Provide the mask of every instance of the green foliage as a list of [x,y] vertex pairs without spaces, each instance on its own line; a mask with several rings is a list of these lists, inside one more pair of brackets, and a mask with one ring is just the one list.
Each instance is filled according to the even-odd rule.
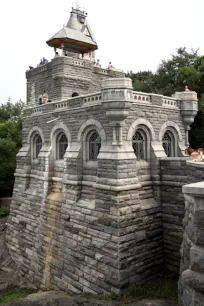
[[6,292],[1,293],[0,299],[0,303],[8,303],[13,301],[17,301],[18,299],[26,297],[26,296],[35,292],[37,292],[36,291],[28,289],[23,289],[13,288],[15,289],[11,289],[4,291]]
[[21,118],[17,118],[17,120],[14,120],[10,119],[4,122],[0,123],[0,139],[9,139],[15,142],[17,148],[20,149],[22,145],[22,138],[21,134],[22,126]]
[[20,101],[14,104],[10,100],[5,104],[0,104],[0,192],[1,196],[11,195],[13,187],[14,180],[14,176],[16,161],[15,163],[17,151],[22,147],[22,138],[21,134],[22,128],[22,124],[21,115],[24,104],[22,101]]
[[181,47],[176,50],[176,53],[171,55],[169,59],[165,60],[162,60],[155,74],[150,71],[146,71],[135,73],[129,72],[128,76],[132,78],[134,90],[138,91],[158,93],[163,95],[170,96],[177,91],[183,91],[186,84],[191,90],[192,90],[197,92],[199,101],[199,111],[196,117],[194,122],[191,126],[191,130],[189,134],[190,145],[194,148],[204,147],[204,56],[200,56],[197,50],[191,49],[189,52],[185,47]]
[[157,280],[153,281],[150,283],[139,286],[135,286],[128,289],[124,291],[124,293],[120,295],[116,295],[113,291],[109,294],[104,294],[97,296],[98,299],[103,300],[107,299],[110,300],[119,300],[125,303],[129,303],[130,301],[137,300],[145,299],[164,298],[174,301],[177,301],[177,297],[178,293],[177,288],[177,282],[178,280],[176,275],[170,274],[162,274],[158,276]]
[[6,195],[11,193],[12,191],[14,180],[14,174],[16,163],[16,155],[18,151],[17,146],[16,148],[16,143],[9,139],[4,139],[0,138],[0,194],[2,195]]
[[9,214],[9,209],[7,207],[4,207],[0,208],[0,219],[3,218],[7,217]]
[[3,122],[9,119],[15,119],[21,116],[22,110],[25,104],[20,100],[16,103],[15,104],[10,101],[10,99],[9,99],[6,104],[1,104],[0,107],[0,122]]
[[152,92],[154,89],[154,82],[155,84],[154,78],[155,78],[154,74],[150,71],[145,71],[136,73],[129,72],[126,76],[132,78],[133,84],[133,86],[134,90],[139,91],[145,92],[148,93]]

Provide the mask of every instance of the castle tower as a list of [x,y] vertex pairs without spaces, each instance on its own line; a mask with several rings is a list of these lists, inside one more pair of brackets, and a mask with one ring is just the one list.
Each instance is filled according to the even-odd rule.
[[[49,102],[65,101],[69,98],[99,91],[101,90],[102,80],[112,77],[123,77],[126,75],[121,70],[113,69],[104,69],[98,66],[94,65],[95,54],[94,53],[98,48],[97,44],[87,20],[87,14],[78,8],[72,8],[72,9],[68,23],[51,38],[46,42],[49,46],[54,48],[55,52],[52,60],[44,65],[38,65],[38,67],[26,72],[27,84],[27,104],[32,107],[42,104],[44,96],[48,97]],[[57,52],[59,48],[62,52]]]
[[97,44],[90,27],[87,20],[87,14],[78,7],[77,9],[72,8],[71,14],[68,22],[66,26],[65,26],[59,31],[51,38],[47,42],[47,44],[52,47],[62,49],[64,55],[75,57],[79,57],[80,53],[84,59],[84,55],[89,55],[88,59],[94,59],[94,51],[98,49]]

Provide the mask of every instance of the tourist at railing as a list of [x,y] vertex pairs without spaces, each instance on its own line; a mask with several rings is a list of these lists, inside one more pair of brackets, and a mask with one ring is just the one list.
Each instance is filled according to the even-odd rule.
[[96,66],[101,67],[100,60],[98,58],[97,61],[95,64]]
[[109,62],[108,69],[114,68],[113,67],[113,66],[111,62]]
[[44,56],[43,58],[42,65],[44,65],[48,63],[48,61]]

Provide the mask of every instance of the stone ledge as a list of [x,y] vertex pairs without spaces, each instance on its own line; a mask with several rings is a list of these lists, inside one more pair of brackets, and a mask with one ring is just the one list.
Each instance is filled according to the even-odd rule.
[[187,160],[186,163],[191,166],[193,166],[199,168],[203,168],[204,170],[204,162],[196,162],[192,160]]
[[184,185],[182,188],[183,193],[190,194],[194,194],[196,197],[196,195],[199,196],[199,195],[204,196],[204,183],[203,181],[201,182],[195,183],[187,185]]

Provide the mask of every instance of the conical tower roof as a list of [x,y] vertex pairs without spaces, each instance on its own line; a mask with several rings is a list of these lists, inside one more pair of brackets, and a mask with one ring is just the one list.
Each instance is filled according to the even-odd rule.
[[84,54],[98,49],[97,44],[90,27],[87,21],[87,15],[83,10],[82,12],[79,8],[76,9],[72,8],[71,14],[67,26],[65,26],[46,42],[48,45],[55,48],[62,48],[62,47],[66,50]]

